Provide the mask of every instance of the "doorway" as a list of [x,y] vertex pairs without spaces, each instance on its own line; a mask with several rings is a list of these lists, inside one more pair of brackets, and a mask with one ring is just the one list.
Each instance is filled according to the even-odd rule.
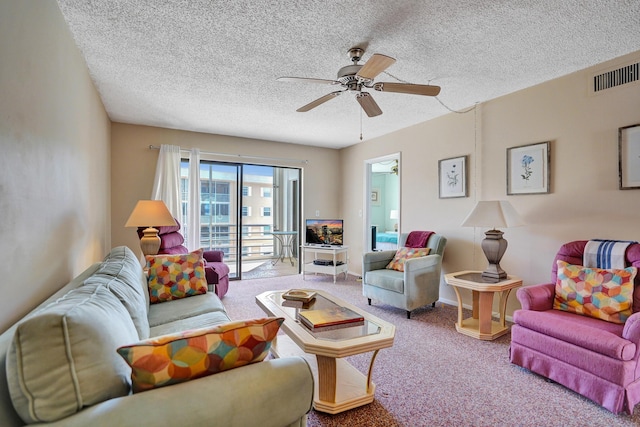
[[397,152],[386,156],[365,160],[365,216],[364,245],[365,251],[373,251],[397,249],[401,214],[401,182],[400,178],[401,168],[401,153]]

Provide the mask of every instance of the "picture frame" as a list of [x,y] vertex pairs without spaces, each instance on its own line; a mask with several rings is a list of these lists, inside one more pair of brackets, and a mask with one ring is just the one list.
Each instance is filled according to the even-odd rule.
[[507,195],[547,194],[550,193],[550,164],[551,160],[550,149],[550,141],[544,142],[512,147],[507,149]]
[[380,194],[380,189],[378,188],[373,188],[371,191],[370,199],[371,203],[371,205],[375,206],[379,206],[381,205]]
[[640,189],[640,124],[618,128],[619,174],[619,190]]
[[467,161],[468,155],[444,159],[438,161],[439,185],[439,198],[459,198],[468,196],[467,173]]

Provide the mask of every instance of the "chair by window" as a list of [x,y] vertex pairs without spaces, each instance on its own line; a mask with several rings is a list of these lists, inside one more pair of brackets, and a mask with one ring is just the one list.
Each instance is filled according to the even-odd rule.
[[[205,262],[205,271],[207,282],[210,286],[214,286],[216,295],[221,298],[227,293],[229,285],[229,267],[223,262],[224,252],[216,250],[204,251],[203,255]],[[185,254],[190,252],[183,244],[184,238],[180,232],[180,223],[176,220],[177,226],[163,226],[157,227],[161,243],[158,254]],[[143,237],[144,226],[137,229],[139,237]]]

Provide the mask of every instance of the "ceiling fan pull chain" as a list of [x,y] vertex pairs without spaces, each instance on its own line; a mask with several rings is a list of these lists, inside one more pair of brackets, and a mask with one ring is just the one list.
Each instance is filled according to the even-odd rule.
[[362,111],[364,110],[360,109],[360,141],[364,140],[363,139],[362,130]]

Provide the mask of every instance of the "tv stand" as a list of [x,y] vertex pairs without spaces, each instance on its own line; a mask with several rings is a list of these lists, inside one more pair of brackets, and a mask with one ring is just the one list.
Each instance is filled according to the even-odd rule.
[[[324,245],[303,245],[303,281],[306,273],[319,273],[333,275],[333,281],[336,282],[336,278],[340,273],[344,273],[346,279],[348,272],[348,246]],[[328,266],[313,262],[317,260],[321,260],[332,261]]]

